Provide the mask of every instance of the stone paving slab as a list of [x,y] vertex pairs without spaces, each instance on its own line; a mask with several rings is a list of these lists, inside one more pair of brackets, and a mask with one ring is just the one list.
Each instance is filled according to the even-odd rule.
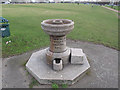
[[[102,45],[97,45],[92,43],[84,42],[79,41],[67,40],[67,46],[68,46],[72,48],[82,48],[84,52],[89,59],[90,65],[91,67],[89,73],[88,73],[81,79],[76,83],[73,85],[67,87],[70,88],[117,88],[118,86],[118,51],[104,46]],[[5,58],[1,61],[3,61],[2,70],[3,75],[2,73],[3,80],[2,85],[3,83],[3,88],[28,88],[31,81],[31,75],[27,75],[26,73],[25,66],[23,65],[29,58],[34,51],[33,51],[21,55],[8,58]],[[38,85],[40,86],[36,86],[33,88],[51,88],[51,85]]]

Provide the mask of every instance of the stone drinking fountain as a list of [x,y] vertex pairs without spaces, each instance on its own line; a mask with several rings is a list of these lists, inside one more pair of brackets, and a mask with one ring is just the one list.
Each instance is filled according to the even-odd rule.
[[31,73],[36,80],[41,84],[50,84],[54,83],[61,84],[66,84],[70,85],[73,84],[79,80],[86,72],[90,67],[90,66],[86,57],[85,53],[83,53],[82,49],[78,48],[70,48],[66,46],[66,35],[71,31],[74,29],[74,23],[72,20],[64,19],[47,19],[49,20],[45,20],[40,24],[42,25],[42,29],[50,36],[50,47],[46,48],[47,49],[40,50],[32,54],[29,60],[26,65],[27,70]]

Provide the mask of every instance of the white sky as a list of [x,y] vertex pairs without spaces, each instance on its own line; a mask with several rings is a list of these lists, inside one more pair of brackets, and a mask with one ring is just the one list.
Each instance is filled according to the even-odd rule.
[[[102,0],[63,0],[65,1],[95,1],[93,2],[97,1],[101,1]],[[120,1],[120,0],[109,0],[112,1]],[[52,1],[54,0],[49,0]],[[62,1],[64,1],[62,0],[60,0]],[[103,0],[105,1],[107,0]]]
[[[95,0],[80,0],[81,1],[97,1]],[[71,1],[69,0],[64,0],[67,1]],[[77,0],[75,0],[77,1],[79,1]]]

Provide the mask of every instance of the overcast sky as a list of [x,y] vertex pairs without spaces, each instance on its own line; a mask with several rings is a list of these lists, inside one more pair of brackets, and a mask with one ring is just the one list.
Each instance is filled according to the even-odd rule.
[[[74,0],[77,1],[97,1],[95,0]],[[64,0],[67,1],[71,1],[69,0]],[[98,0],[100,1],[102,0]]]
[[[97,1],[95,0],[74,0],[77,1]],[[30,0],[34,2],[36,1],[34,0]],[[65,1],[69,1],[71,0],[63,0]],[[53,1],[55,0],[51,0],[49,1]],[[62,1],[64,1],[62,0],[60,0]],[[100,1],[102,0],[98,0]]]
[[[100,0],[71,0],[73,1],[102,1]],[[109,0],[112,1],[120,1],[120,0]],[[70,1],[70,0],[63,0],[65,1]],[[104,1],[108,1],[106,0],[101,0]],[[54,0],[49,0],[52,1]],[[64,1],[62,0],[60,0],[62,1]]]
[[[82,1],[102,1],[100,0],[79,0]],[[116,0],[109,0],[112,1],[118,1]],[[64,0],[66,1],[68,0]],[[103,0],[105,1],[107,0]]]

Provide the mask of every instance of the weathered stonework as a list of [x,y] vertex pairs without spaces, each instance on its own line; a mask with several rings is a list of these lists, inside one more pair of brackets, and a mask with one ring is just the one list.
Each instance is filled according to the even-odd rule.
[[71,52],[72,50],[71,55],[71,64],[84,64],[84,60],[83,62],[85,54],[83,53],[82,49],[74,48],[75,49],[71,48]]
[[70,55],[71,51],[70,48],[66,47],[67,49],[67,50],[61,53],[54,53],[50,51],[50,49],[47,50],[46,55],[47,60],[47,64],[51,64],[52,66],[52,63],[55,58],[59,58],[63,60],[63,64],[68,64],[69,62]]
[[70,32],[72,29],[73,31],[74,26],[74,22],[72,20],[64,19],[47,19],[49,20],[45,20],[40,24],[43,26],[41,26],[44,31],[51,36],[64,36]]
[[60,59],[56,60],[53,60],[53,69],[57,71],[59,71],[63,69],[63,64],[61,59],[59,60]]
[[26,65],[27,70],[42,84],[50,84],[54,83],[61,84],[66,84],[70,85],[73,84],[79,80],[86,72],[90,67],[89,63],[87,60],[86,56],[83,52],[82,49],[78,48],[70,48],[66,46],[66,34],[68,34],[74,27],[74,23],[72,20],[62,19],[48,19],[50,20],[45,20],[41,23],[43,31],[44,30],[48,35],[49,33],[50,39],[50,47],[39,51],[32,54],[32,55]]
[[[32,54],[29,60],[26,65],[26,67],[30,74],[32,74],[32,77],[33,75],[35,79],[41,84],[51,84],[55,83],[60,84],[64,84],[71,85],[77,82],[87,71],[90,67],[90,66],[87,60],[86,56],[84,56],[84,58],[83,63],[85,64],[81,65],[69,64],[65,66],[64,67],[63,69],[59,71],[59,67],[56,68],[58,71],[51,69],[53,68],[53,67],[49,65],[45,64],[47,63],[46,60],[46,55],[45,55],[47,50],[49,50],[47,47],[46,49],[40,50]],[[76,49],[72,48],[71,50],[78,50]],[[81,49],[77,49],[79,50]]]
[[69,62],[70,54],[70,50],[67,46],[66,48],[66,34],[68,34],[74,27],[74,22],[72,20],[62,19],[48,19],[50,20],[45,20],[41,23],[42,27],[42,28],[46,33],[50,35],[50,46],[49,50],[46,54],[46,56],[48,64],[52,64],[54,59],[57,58],[59,58],[63,60],[63,64],[68,64]]

